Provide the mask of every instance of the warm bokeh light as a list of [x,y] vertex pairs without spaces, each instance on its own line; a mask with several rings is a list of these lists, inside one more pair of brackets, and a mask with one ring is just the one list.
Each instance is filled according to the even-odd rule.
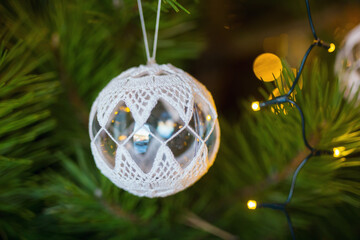
[[254,112],[255,111],[259,111],[260,109],[260,104],[257,100],[256,102],[253,102],[251,106]]
[[341,152],[339,148],[333,148],[333,156],[335,157],[339,157],[341,154]]
[[117,138],[121,141],[122,141],[126,139],[128,137],[124,135],[121,135]]
[[334,52],[336,47],[335,48],[335,44],[331,43],[330,44],[330,48],[329,46],[328,52],[330,53]]
[[211,115],[207,115],[206,118],[207,121],[211,121],[212,118]]
[[272,91],[272,95],[275,97],[277,97],[281,96],[281,94],[278,88],[276,88]]
[[255,210],[257,206],[257,202],[254,200],[249,200],[247,203],[247,205],[248,209]]
[[[119,111],[130,112],[130,109],[128,107],[122,106],[118,109],[121,110]],[[117,114],[117,113],[118,112],[114,113]]]
[[253,64],[253,70],[257,78],[266,82],[270,82],[275,80],[275,79],[279,78],[282,71],[282,64],[280,58],[274,54],[270,53],[266,53],[259,55],[255,60]]

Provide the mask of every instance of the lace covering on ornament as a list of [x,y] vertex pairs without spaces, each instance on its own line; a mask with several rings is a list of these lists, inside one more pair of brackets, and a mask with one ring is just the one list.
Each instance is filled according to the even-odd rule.
[[[341,90],[344,90],[344,95],[347,99],[352,100],[355,96],[357,92],[360,88],[360,25],[356,27],[348,33],[343,44],[343,48],[339,51],[336,58],[335,67],[335,73],[339,74],[340,86]],[[360,104],[360,95],[358,95],[357,103]]]
[[[203,85],[187,73],[169,64],[165,65],[152,64],[145,66],[134,67],[124,72],[115,78],[102,90],[91,108],[89,129],[91,138],[91,147],[97,166],[106,177],[119,187],[139,196],[156,197],[170,195],[182,190],[191,185],[207,172],[208,168],[212,165],[219,146],[219,127],[215,105],[211,95]],[[149,120],[153,110],[160,101],[171,106],[172,114],[179,116],[180,127],[166,140],[149,131],[148,135],[156,141],[155,153],[150,165],[145,165],[134,158],[127,149],[135,133],[143,128]],[[116,138],[109,129],[115,109],[120,105],[128,115],[128,122],[135,122],[136,129],[130,129],[126,135]],[[185,134],[194,139],[193,158],[186,162],[177,158],[174,154],[170,146],[174,146]],[[194,126],[194,112],[199,113],[209,127],[202,131],[196,130]],[[105,157],[100,146],[105,141],[111,142],[110,147],[107,151],[107,155],[113,155],[114,159]]]

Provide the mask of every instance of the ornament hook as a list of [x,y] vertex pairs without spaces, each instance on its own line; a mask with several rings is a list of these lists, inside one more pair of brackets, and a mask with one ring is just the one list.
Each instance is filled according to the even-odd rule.
[[145,24],[142,7],[141,0],[137,0],[140,17],[140,21],[141,23],[143,36],[144,40],[145,50],[147,58],[147,65],[156,63],[156,59],[155,61],[156,56],[157,44],[158,39],[159,23],[160,19],[161,3],[162,0],[158,0],[157,14],[156,21],[155,30],[153,48],[153,52],[151,57],[150,54],[150,53],[148,41],[147,37]]

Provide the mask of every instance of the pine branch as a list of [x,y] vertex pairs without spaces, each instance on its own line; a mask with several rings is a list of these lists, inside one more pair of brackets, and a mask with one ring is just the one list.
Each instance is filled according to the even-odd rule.
[[[38,43],[33,36],[29,36],[28,40],[16,42],[10,38],[5,38],[1,39],[0,50],[0,82],[1,87],[0,98],[0,185],[2,186],[0,192],[0,231],[3,239],[14,238],[18,233],[24,223],[34,218],[35,214],[34,209],[30,208],[35,199],[30,193],[32,171],[39,169],[43,166],[49,164],[42,162],[48,157],[49,151],[54,142],[43,139],[47,134],[55,128],[55,122],[50,115],[49,106],[55,101],[58,85],[52,81],[54,75],[47,73],[34,75],[33,73],[38,66],[45,60],[45,58],[35,59],[29,54]],[[48,148],[42,148],[45,140]]]
[[181,11],[178,9],[180,9],[187,13],[188,14],[190,14],[190,12],[178,2],[175,0],[165,0],[165,2],[169,4],[176,12],[177,12]]
[[192,212],[189,211],[184,214],[184,224],[188,225],[188,226],[202,230],[207,232],[222,239],[227,240],[235,240],[239,238],[215,226],[201,218]]
[[102,201],[102,203],[106,209],[107,209],[113,214],[117,217],[126,219],[130,221],[135,224],[141,224],[141,219],[136,216],[133,214],[125,212],[124,210],[117,205],[116,204],[112,204],[105,202],[107,201]]
[[[307,157],[310,152],[308,149],[304,149],[297,154],[280,172],[276,172],[274,173],[266,179],[254,185],[247,186],[243,188],[231,198],[231,201],[239,201],[239,199],[248,199],[255,196],[261,192],[265,191],[269,186],[278,184],[290,178],[293,174],[295,170],[303,160]],[[310,145],[315,146],[319,143],[319,135],[315,138],[311,138],[309,141]]]
[[[66,72],[66,68],[63,66],[61,57],[59,51],[58,46],[54,45],[53,46],[53,51],[57,67],[57,72],[59,73],[59,77],[60,81],[64,86],[63,87],[66,91],[69,102],[71,102],[73,107],[73,111],[76,113],[78,120],[82,123],[85,128],[87,128],[88,124],[89,114],[88,108],[87,106],[79,94],[76,88],[73,84],[73,81],[69,78],[69,74]],[[54,37],[58,39],[58,36]]]

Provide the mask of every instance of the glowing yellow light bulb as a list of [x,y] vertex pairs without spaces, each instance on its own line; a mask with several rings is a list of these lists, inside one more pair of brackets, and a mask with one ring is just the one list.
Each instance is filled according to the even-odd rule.
[[341,154],[341,152],[339,148],[333,148],[333,156],[335,157],[339,157]]
[[335,44],[331,43],[330,42],[330,47],[328,49],[329,54],[330,53],[334,52],[336,47],[335,48]]
[[257,206],[257,202],[254,200],[249,200],[247,203],[247,205],[248,209],[255,210]]
[[209,121],[213,118],[209,115],[207,115],[206,118],[207,121]]
[[255,101],[257,102],[253,102],[251,106],[254,112],[255,111],[259,111],[260,109],[260,105],[259,101]]

